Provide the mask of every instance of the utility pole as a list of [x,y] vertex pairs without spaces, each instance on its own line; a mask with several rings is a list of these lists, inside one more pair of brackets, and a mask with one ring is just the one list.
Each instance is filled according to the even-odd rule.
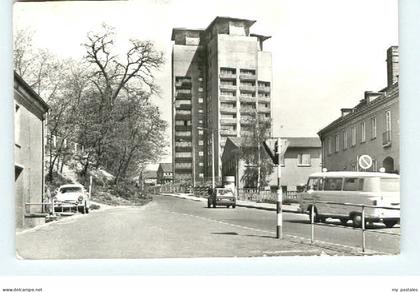
[[282,149],[281,138],[277,138],[277,145],[278,145],[276,154],[278,158],[277,169],[277,185],[278,183],[277,196],[276,208],[277,216],[277,224],[276,237],[277,239],[281,239],[283,238],[282,229],[282,198],[281,177],[281,157]]

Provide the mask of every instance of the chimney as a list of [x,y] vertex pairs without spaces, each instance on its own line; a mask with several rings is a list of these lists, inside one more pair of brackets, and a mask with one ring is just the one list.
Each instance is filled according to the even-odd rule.
[[354,110],[351,108],[341,108],[341,117],[343,117],[352,112]]
[[380,92],[366,91],[364,93],[364,99],[366,104],[370,102],[383,95],[384,94]]
[[399,76],[399,47],[397,46],[392,46],[388,48],[387,53],[387,61],[386,59],[387,65],[387,87],[391,87],[394,84],[398,82]]

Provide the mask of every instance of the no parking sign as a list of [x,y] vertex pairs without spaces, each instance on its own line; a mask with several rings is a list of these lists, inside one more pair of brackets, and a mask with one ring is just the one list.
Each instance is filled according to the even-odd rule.
[[372,158],[368,155],[361,155],[359,158],[358,162],[360,167],[365,170],[370,168],[372,165]]

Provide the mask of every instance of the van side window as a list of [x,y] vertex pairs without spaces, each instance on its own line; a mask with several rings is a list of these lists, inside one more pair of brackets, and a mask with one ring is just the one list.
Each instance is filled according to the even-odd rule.
[[344,183],[343,190],[346,191],[362,191],[363,189],[364,179],[362,178],[345,178]]
[[338,191],[342,189],[342,183],[343,179],[341,178],[325,178],[324,186],[324,190],[327,191]]
[[311,178],[308,180],[307,189],[310,190],[318,190],[318,178]]

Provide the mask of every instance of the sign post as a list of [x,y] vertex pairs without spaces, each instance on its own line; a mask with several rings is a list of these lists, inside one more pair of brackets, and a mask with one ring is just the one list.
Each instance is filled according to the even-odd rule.
[[277,224],[276,237],[277,239],[281,239],[283,238],[282,229],[282,198],[281,177],[281,164],[280,160],[281,150],[281,140],[279,137],[277,140],[277,153],[276,151],[277,159],[277,183],[278,187],[277,192],[276,209],[277,215]]
[[263,143],[265,149],[271,158],[274,164],[277,165],[277,186],[278,184],[277,194],[276,207],[277,219],[276,238],[281,239],[283,238],[282,227],[282,199],[281,176],[281,158],[284,154],[287,149],[288,145],[288,141],[280,138],[275,139],[269,139]]

